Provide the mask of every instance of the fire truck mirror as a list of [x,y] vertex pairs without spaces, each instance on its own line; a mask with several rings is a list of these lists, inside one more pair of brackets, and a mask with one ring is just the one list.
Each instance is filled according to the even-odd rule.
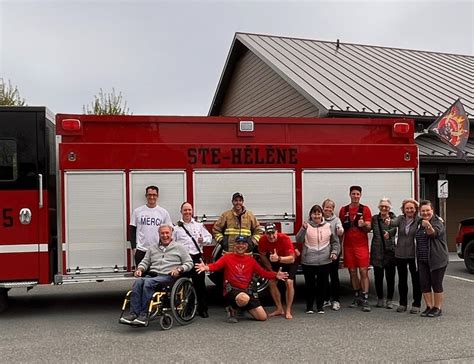
[[21,224],[28,225],[26,224],[30,224],[31,220],[31,213],[30,209],[26,208],[22,208],[20,211],[19,217]]

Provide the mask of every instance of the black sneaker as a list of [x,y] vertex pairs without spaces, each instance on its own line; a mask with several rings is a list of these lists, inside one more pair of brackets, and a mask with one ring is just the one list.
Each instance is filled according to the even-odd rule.
[[361,306],[362,301],[361,301],[360,297],[355,297],[351,304],[348,306],[351,308],[358,308],[356,307]]
[[204,310],[202,311],[198,311],[198,315],[203,318],[208,318],[209,316],[208,311],[204,311]]
[[431,317],[430,318],[434,317],[438,317],[442,316],[442,310],[436,307],[433,307],[427,315],[427,317]]
[[226,307],[227,317],[227,322],[230,323],[238,323],[238,320],[236,316],[236,310],[229,306]]
[[362,311],[365,312],[371,312],[371,309],[367,299],[364,299],[362,302]]
[[430,314],[431,309],[430,307],[426,307],[426,309],[422,312],[421,312],[420,316],[423,317],[428,317],[429,312]]
[[141,313],[132,323],[133,325],[140,326],[148,326],[148,314],[146,313]]
[[319,308],[317,310],[318,315],[319,314],[324,314],[325,312],[323,307]]
[[133,321],[137,318],[137,315],[133,313],[127,313],[129,314],[124,314],[120,317],[119,322],[119,323],[124,324],[131,325]]

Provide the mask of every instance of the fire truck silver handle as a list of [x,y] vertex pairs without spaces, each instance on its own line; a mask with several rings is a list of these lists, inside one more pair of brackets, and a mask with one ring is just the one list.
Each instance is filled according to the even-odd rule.
[[38,174],[39,182],[39,208],[42,208],[43,206],[43,176],[42,174]]

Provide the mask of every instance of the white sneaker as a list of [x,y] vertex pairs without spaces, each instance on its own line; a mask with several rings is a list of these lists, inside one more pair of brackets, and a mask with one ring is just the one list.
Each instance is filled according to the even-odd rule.
[[333,301],[332,304],[332,310],[336,311],[340,310],[340,303],[337,301]]

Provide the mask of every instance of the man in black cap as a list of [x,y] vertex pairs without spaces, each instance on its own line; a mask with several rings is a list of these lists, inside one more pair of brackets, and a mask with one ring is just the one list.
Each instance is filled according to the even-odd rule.
[[277,279],[284,280],[288,277],[288,273],[280,271],[272,272],[263,269],[254,258],[246,253],[249,243],[249,237],[237,236],[234,240],[234,253],[228,253],[221,257],[217,262],[207,265],[203,262],[195,264],[195,268],[198,273],[209,272],[224,270],[224,294],[228,303],[228,322],[237,324],[236,309],[247,310],[257,321],[266,321],[267,315],[259,300],[250,290],[250,285],[253,275],[256,274],[267,279]]
[[297,269],[297,265],[295,262],[295,250],[292,241],[286,234],[278,232],[276,225],[272,223],[268,223],[265,227],[265,235],[260,239],[258,248],[262,265],[268,270],[277,271],[281,269],[289,275],[285,282],[286,288],[286,308],[284,309],[281,300],[281,295],[276,280],[270,281],[270,292],[276,307],[275,311],[269,314],[270,317],[275,316],[284,315],[286,319],[292,319],[292,306],[294,295],[294,281]]
[[249,245],[250,250],[252,249],[252,245],[257,245],[261,235],[263,232],[257,219],[251,211],[247,210],[243,204],[244,202],[244,196],[239,192],[233,193],[232,200],[233,208],[222,213],[218,220],[216,222],[213,227],[213,234],[215,239],[218,244],[222,244],[224,251],[233,252],[234,243],[237,236],[242,236],[251,238],[251,241]]
[[365,206],[360,203],[362,192],[362,186],[353,186],[349,187],[351,204],[344,206],[340,209],[339,216],[344,228],[343,243],[344,265],[348,268],[355,297],[350,307],[354,308],[361,304],[363,312],[370,312],[371,310],[368,302],[369,282],[368,269],[370,262],[368,233],[371,229],[371,222],[372,216],[369,207]]

